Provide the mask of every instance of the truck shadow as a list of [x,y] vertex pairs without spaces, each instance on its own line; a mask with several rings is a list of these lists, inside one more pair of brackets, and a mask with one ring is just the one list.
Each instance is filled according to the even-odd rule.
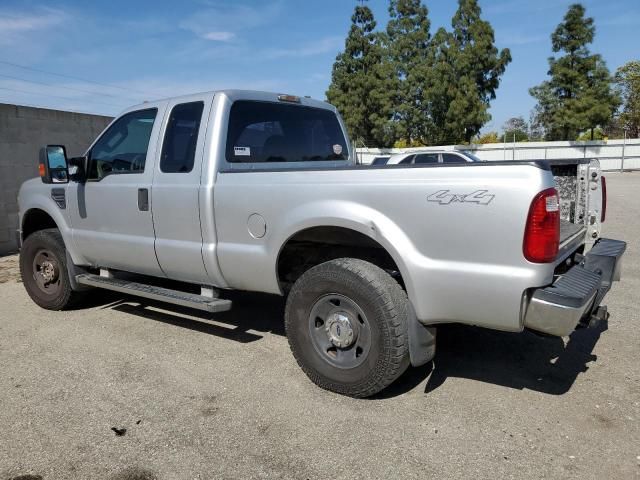
[[[466,378],[516,389],[527,389],[554,395],[562,395],[570,389],[579,374],[588,370],[588,363],[598,359],[592,352],[601,335],[607,328],[606,322],[601,322],[597,327],[573,331],[566,344],[561,338],[540,336],[531,332],[511,333],[453,324],[438,326],[437,351],[434,361],[422,367],[411,368],[389,387],[373,398],[382,399],[401,395],[417,388],[426,381],[424,392],[428,393],[439,388],[451,377]],[[225,297],[235,302],[232,311],[213,314],[176,306],[106,292],[99,297],[89,301],[92,305],[102,307],[243,343],[250,343],[262,339],[261,332],[284,336],[284,299],[278,296],[243,292],[226,292]]]
[[227,312],[222,312],[214,314],[179,306],[133,297],[125,296],[112,292],[107,292],[99,299],[89,299],[84,306],[100,306],[106,309],[110,309],[156,321],[243,343],[248,343],[262,339],[263,336],[252,332],[269,333],[284,336],[284,302],[282,298],[273,295],[239,292],[232,292],[224,296],[234,302],[233,309]]
[[509,333],[459,325],[445,325],[438,328],[437,351],[434,361],[422,367],[410,369],[389,388],[381,393],[381,398],[396,396],[418,387],[426,379],[425,394],[435,390],[444,384],[447,378],[454,377],[471,379],[517,389],[527,389],[553,395],[561,395],[569,391],[579,374],[588,371],[588,363],[596,360],[597,356],[592,352],[601,335],[607,328],[606,321],[593,328],[576,330],[570,336],[566,344],[562,338],[540,336],[528,331],[521,333]]

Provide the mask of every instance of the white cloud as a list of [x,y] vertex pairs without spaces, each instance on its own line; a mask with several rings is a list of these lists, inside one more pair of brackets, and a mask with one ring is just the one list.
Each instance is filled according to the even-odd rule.
[[344,38],[339,36],[330,36],[295,47],[288,48],[272,49],[267,50],[265,56],[266,58],[273,59],[289,57],[305,57],[323,54],[330,52],[338,52],[344,43]]
[[42,8],[26,11],[22,11],[0,8],[0,44],[20,43],[26,35],[38,31],[42,31],[61,24],[67,19],[67,15],[63,12],[59,10],[48,8]]
[[209,40],[216,41],[220,41],[224,42],[229,41],[235,38],[235,33],[226,31],[213,31],[202,34],[202,38]]
[[44,29],[62,23],[65,17],[64,13],[58,10],[44,9],[38,12],[30,13],[4,10],[0,9],[0,30],[5,34],[12,32],[24,32]]
[[266,3],[255,6],[235,3],[230,5],[216,2],[211,3],[209,7],[200,10],[189,16],[178,25],[182,28],[188,30],[202,38],[207,38],[206,35],[212,33],[217,34],[221,33],[234,35],[222,40],[215,38],[211,40],[228,41],[236,36],[240,36],[245,31],[271,22],[277,18],[282,9],[282,0]]

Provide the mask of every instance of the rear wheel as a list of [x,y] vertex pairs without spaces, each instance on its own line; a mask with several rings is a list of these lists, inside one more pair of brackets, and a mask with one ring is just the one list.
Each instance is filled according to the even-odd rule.
[[409,365],[409,355],[407,335],[407,321],[409,306],[406,294],[395,280],[383,270],[372,264],[358,259],[344,258],[317,265],[306,272],[296,281],[288,297],[285,315],[286,333],[294,356],[300,366],[310,379],[320,387],[339,393],[355,397],[367,397],[379,392],[400,376]]
[[50,310],[60,310],[72,304],[81,294],[72,290],[68,276],[66,250],[61,234],[58,229],[45,229],[33,233],[24,241],[20,253],[20,271],[25,288],[33,301],[41,307]]

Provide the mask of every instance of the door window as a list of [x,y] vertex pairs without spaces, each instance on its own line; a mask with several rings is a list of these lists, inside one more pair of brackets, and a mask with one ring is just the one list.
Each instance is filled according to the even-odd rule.
[[435,164],[439,163],[438,158],[438,154],[436,153],[430,153],[428,154],[417,154],[415,158],[415,164]]
[[119,119],[101,136],[92,149],[90,153],[88,180],[99,180],[110,174],[119,174],[142,173],[144,170],[147,152],[154,121],[157,113],[157,109],[147,109],[126,114]]
[[448,164],[454,164],[467,163],[465,159],[460,156],[456,154],[448,153],[443,153],[442,155],[443,163]]
[[410,155],[400,161],[398,164],[412,164],[415,157],[414,155]]
[[161,171],[167,173],[188,173],[193,169],[198,136],[204,104],[203,102],[193,102],[177,105],[173,108],[171,112],[164,139],[161,157],[160,166]]

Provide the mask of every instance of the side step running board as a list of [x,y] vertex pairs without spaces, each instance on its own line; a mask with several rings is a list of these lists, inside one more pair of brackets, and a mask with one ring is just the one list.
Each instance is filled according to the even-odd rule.
[[232,305],[231,300],[213,298],[190,293],[143,284],[115,278],[109,278],[93,274],[80,274],[75,277],[77,283],[81,284],[110,290],[167,303],[188,307],[213,313],[230,310]]

